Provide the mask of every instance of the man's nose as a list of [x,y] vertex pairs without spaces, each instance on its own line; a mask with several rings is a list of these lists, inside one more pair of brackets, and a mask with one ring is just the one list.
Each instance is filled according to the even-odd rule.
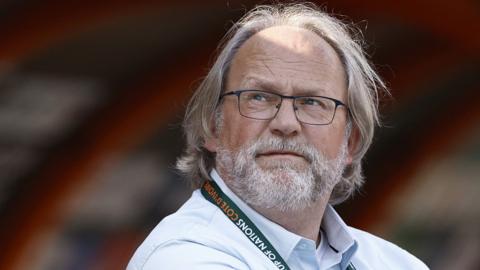
[[293,104],[293,100],[285,99],[279,104],[278,111],[276,115],[270,122],[269,126],[272,133],[284,137],[289,137],[297,135],[300,131],[301,127],[301,123],[297,119],[295,110]]

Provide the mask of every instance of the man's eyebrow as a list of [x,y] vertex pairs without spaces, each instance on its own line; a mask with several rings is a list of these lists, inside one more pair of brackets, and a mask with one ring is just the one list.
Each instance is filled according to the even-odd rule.
[[[276,83],[272,81],[267,80],[253,76],[247,76],[244,80],[246,87],[250,90],[262,90],[274,92],[281,94],[283,92],[281,87]],[[294,88],[294,96],[323,96],[327,93],[325,89],[319,88]]]
[[[256,90],[262,90],[281,93],[285,91],[282,89],[281,85],[274,81],[253,76],[249,76],[245,78],[245,83],[248,88],[253,88]],[[299,93],[303,95],[313,95],[318,94],[318,91],[316,91],[312,89],[294,89],[297,94]]]
[[311,89],[298,89],[295,91],[295,95],[298,96],[325,96],[327,92],[324,89],[320,88],[316,88],[315,90]]
[[279,89],[278,85],[275,85],[275,83],[267,80],[251,76],[247,76],[244,81],[248,88],[254,88],[260,90],[267,90],[271,91],[275,90],[279,90],[278,87]]

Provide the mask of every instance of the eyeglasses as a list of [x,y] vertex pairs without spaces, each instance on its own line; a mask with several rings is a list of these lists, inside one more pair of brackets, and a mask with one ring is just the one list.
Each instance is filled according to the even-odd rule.
[[293,99],[293,107],[297,120],[305,124],[314,125],[326,125],[331,124],[335,116],[337,107],[342,106],[348,109],[346,105],[337,99],[321,96],[286,96],[270,92],[255,90],[240,90],[225,93],[220,96],[220,100],[229,95],[236,95],[238,99],[238,108],[241,115],[248,118],[260,120],[269,120],[275,118],[281,106],[283,99]]

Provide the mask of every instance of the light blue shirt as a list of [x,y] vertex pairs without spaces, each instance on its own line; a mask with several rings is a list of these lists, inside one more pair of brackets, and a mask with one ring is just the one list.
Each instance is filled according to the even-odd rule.
[[[199,190],[195,190],[189,200],[176,212],[161,221],[136,251],[126,268],[130,270],[150,270],[165,269],[169,270],[188,269],[277,269],[274,265],[225,215],[218,207],[205,199]],[[295,234],[267,219],[246,204],[227,187],[214,169],[211,174],[212,178],[226,195],[249,217],[269,240],[291,269],[345,269],[351,261],[357,270],[368,269],[429,269],[421,261],[404,250],[391,243],[363,231],[347,226],[329,204],[326,209],[322,220],[321,231],[321,242],[317,247],[314,241]]]

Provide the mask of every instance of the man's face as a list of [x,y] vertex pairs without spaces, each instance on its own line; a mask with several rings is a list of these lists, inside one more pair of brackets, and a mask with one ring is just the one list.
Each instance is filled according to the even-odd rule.
[[[226,83],[226,92],[238,90],[250,89],[261,90],[278,93],[284,95],[296,95],[325,96],[337,99],[346,103],[346,80],[344,71],[340,60],[333,48],[319,36],[307,30],[292,27],[281,26],[266,29],[249,38],[241,47],[233,59]],[[336,159],[345,140],[346,114],[345,107],[338,107],[334,120],[331,124],[317,126],[300,123],[296,118],[291,100],[284,100],[275,118],[268,120],[257,120],[244,117],[239,113],[236,96],[232,95],[223,98],[221,127],[216,132],[216,137],[206,141],[205,147],[212,152],[217,152],[222,149],[234,153],[259,140],[279,139],[304,143],[312,146],[329,160]],[[259,152],[253,157],[256,164],[263,169],[273,168],[277,164],[288,164],[299,169],[311,167],[311,160],[293,151],[277,151]],[[350,160],[350,156],[347,151],[345,160]],[[232,168],[219,168],[217,163],[217,169],[229,170]]]

